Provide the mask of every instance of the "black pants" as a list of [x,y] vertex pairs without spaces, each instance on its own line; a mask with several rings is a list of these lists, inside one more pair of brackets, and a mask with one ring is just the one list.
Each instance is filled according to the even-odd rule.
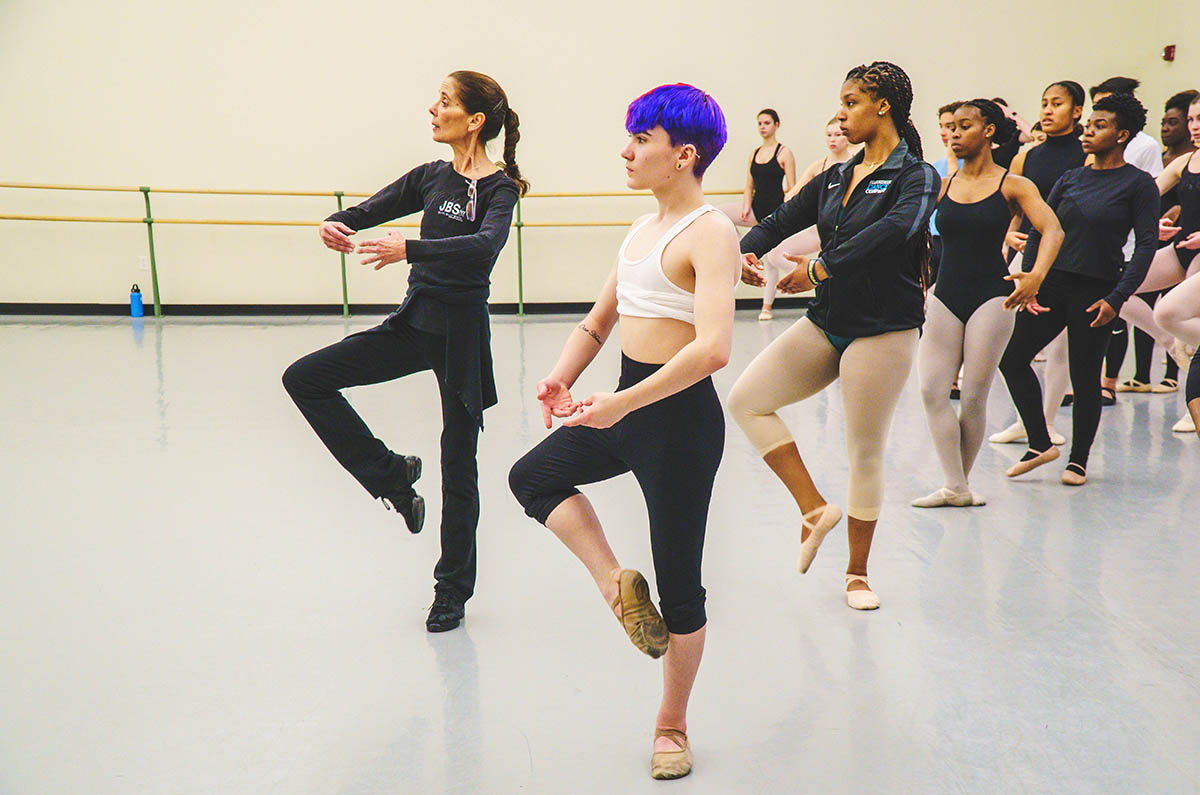
[[440,388],[443,431],[441,437],[441,464],[442,484],[441,557],[434,570],[438,590],[449,590],[465,601],[473,594],[476,572],[476,532],[480,511],[476,455],[479,427],[454,390],[448,390],[445,379],[446,337],[417,330],[402,321],[391,319],[385,324],[351,336],[296,361],[284,372],[283,384],[306,419],[335,458],[374,498],[407,492],[404,457],[393,452],[374,435],[338,390],[345,387],[380,383],[425,370],[433,370]]
[[[670,633],[689,634],[705,626],[705,592],[701,580],[702,552],[713,482],[722,456],[724,441],[724,415],[710,377],[685,390],[631,413],[611,428],[560,427],[515,464],[510,473],[510,488],[529,516],[544,524],[556,507],[579,492],[577,485],[603,481],[631,471],[637,479],[647,503],[653,558],[663,618]],[[623,356],[619,389],[625,389],[649,376],[661,366],[638,363]]]
[[1051,270],[1043,283],[1037,300],[1051,311],[1035,316],[1022,311],[1017,316],[1013,333],[1000,364],[1000,369],[1028,435],[1030,447],[1041,452],[1052,447],[1043,412],[1041,387],[1031,365],[1034,356],[1066,328],[1068,336],[1070,378],[1074,394],[1072,445],[1069,462],[1086,467],[1088,457],[1100,420],[1100,374],[1112,324],[1097,328],[1089,327],[1096,314],[1085,311],[1088,307],[1111,292],[1115,283]]
[[1188,373],[1185,386],[1185,401],[1189,404],[1194,400],[1200,398],[1200,348],[1198,348],[1192,359]]

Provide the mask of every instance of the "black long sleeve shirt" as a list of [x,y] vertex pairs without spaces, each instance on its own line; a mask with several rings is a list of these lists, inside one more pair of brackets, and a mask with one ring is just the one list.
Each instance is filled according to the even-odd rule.
[[[1104,300],[1118,311],[1144,280],[1157,247],[1159,196],[1155,180],[1145,172],[1130,164],[1114,169],[1077,168],[1065,172],[1054,186],[1046,202],[1058,216],[1066,237],[1051,269],[1111,282],[1116,286]],[[1030,270],[1037,257],[1041,236],[1035,229],[1030,234],[1023,257],[1023,268]],[[1125,264],[1122,250],[1132,228],[1135,236],[1135,249],[1129,263]]]
[[915,157],[902,140],[880,167],[861,181],[843,204],[854,169],[863,159],[863,152],[815,177],[795,196],[752,229],[741,239],[741,251],[761,257],[785,238],[816,223],[821,243],[821,259],[830,277],[816,287],[816,297],[807,314],[814,324],[836,336],[861,337],[920,327],[924,320],[924,295],[919,257],[919,235],[924,235],[940,189],[940,178],[932,166]]
[[[340,222],[357,231],[421,211],[420,238],[405,241],[410,270],[408,292],[402,305],[384,323],[402,322],[428,333],[446,336],[446,361],[436,368],[482,428],[484,410],[497,402],[492,363],[487,302],[490,289],[490,274],[506,242],[519,192],[517,184],[501,171],[473,181],[457,173],[450,162],[436,161],[420,165],[360,204],[332,214],[325,220]],[[475,206],[469,205],[472,182],[475,187]]]
[[357,231],[422,211],[419,239],[407,240],[407,258],[411,265],[409,282],[452,289],[476,290],[489,287],[491,271],[507,240],[518,193],[517,184],[501,171],[475,181],[477,196],[473,219],[468,217],[468,190],[472,180],[457,173],[448,161],[434,161],[417,167],[360,204],[330,215],[326,220],[340,222]]

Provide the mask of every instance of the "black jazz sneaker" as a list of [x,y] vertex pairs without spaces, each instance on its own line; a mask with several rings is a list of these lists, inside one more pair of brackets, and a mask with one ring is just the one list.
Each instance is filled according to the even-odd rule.
[[425,500],[413,490],[412,485],[420,478],[422,470],[422,463],[420,458],[415,456],[405,456],[405,474],[406,480],[397,491],[380,498],[386,508],[400,513],[404,518],[407,526],[411,533],[419,533],[422,529],[425,517]]
[[457,628],[465,616],[464,602],[457,596],[451,593],[442,591],[435,591],[435,598],[430,608],[426,623],[427,631],[432,632],[443,632]]

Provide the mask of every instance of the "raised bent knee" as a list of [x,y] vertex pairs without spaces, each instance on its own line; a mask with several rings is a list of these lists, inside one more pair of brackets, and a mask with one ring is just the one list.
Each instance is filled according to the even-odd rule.
[[1189,314],[1184,307],[1175,305],[1168,295],[1158,301],[1153,312],[1154,321],[1170,334],[1178,336],[1177,325],[1189,319]]

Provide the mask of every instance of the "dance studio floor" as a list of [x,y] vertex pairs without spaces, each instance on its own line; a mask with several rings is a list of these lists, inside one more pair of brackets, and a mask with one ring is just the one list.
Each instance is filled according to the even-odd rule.
[[[423,455],[430,515],[425,532],[414,537],[340,469],[316,439],[280,386],[289,362],[379,318],[197,319],[12,319],[0,321],[0,361],[6,386],[0,440],[0,793],[175,793],[1076,792],[1195,792],[1200,789],[1200,590],[1200,441],[1169,432],[1183,410],[1181,396],[1124,395],[1105,414],[1084,489],[1063,487],[1058,463],[1011,483],[1001,473],[1023,449],[985,445],[972,482],[987,507],[922,511],[907,504],[941,484],[913,377],[906,388],[889,444],[886,502],[870,563],[882,610],[857,614],[844,603],[845,524],[830,536],[807,576],[796,573],[798,512],[731,420],[708,529],[705,568],[710,628],[689,725],[696,761],[693,776],[675,783],[652,782],[647,768],[662,667],[631,647],[581,567],[549,532],[525,517],[507,490],[507,468],[545,433],[532,395],[577,319],[496,317],[493,325],[500,405],[488,411],[480,451],[483,515],[479,535],[480,582],[462,629],[438,636],[423,630],[437,551],[439,410],[431,374],[349,392],[360,413],[395,450]],[[844,505],[847,467],[838,387],[785,413],[820,488]],[[643,503],[631,476],[588,489],[621,562],[652,575]],[[716,379],[722,397],[756,352],[792,319],[763,324],[741,313],[732,363]],[[616,345],[582,379],[577,393],[611,389],[616,381]],[[999,377],[988,428],[998,430],[1014,418]],[[1057,425],[1069,435],[1069,408]]]

